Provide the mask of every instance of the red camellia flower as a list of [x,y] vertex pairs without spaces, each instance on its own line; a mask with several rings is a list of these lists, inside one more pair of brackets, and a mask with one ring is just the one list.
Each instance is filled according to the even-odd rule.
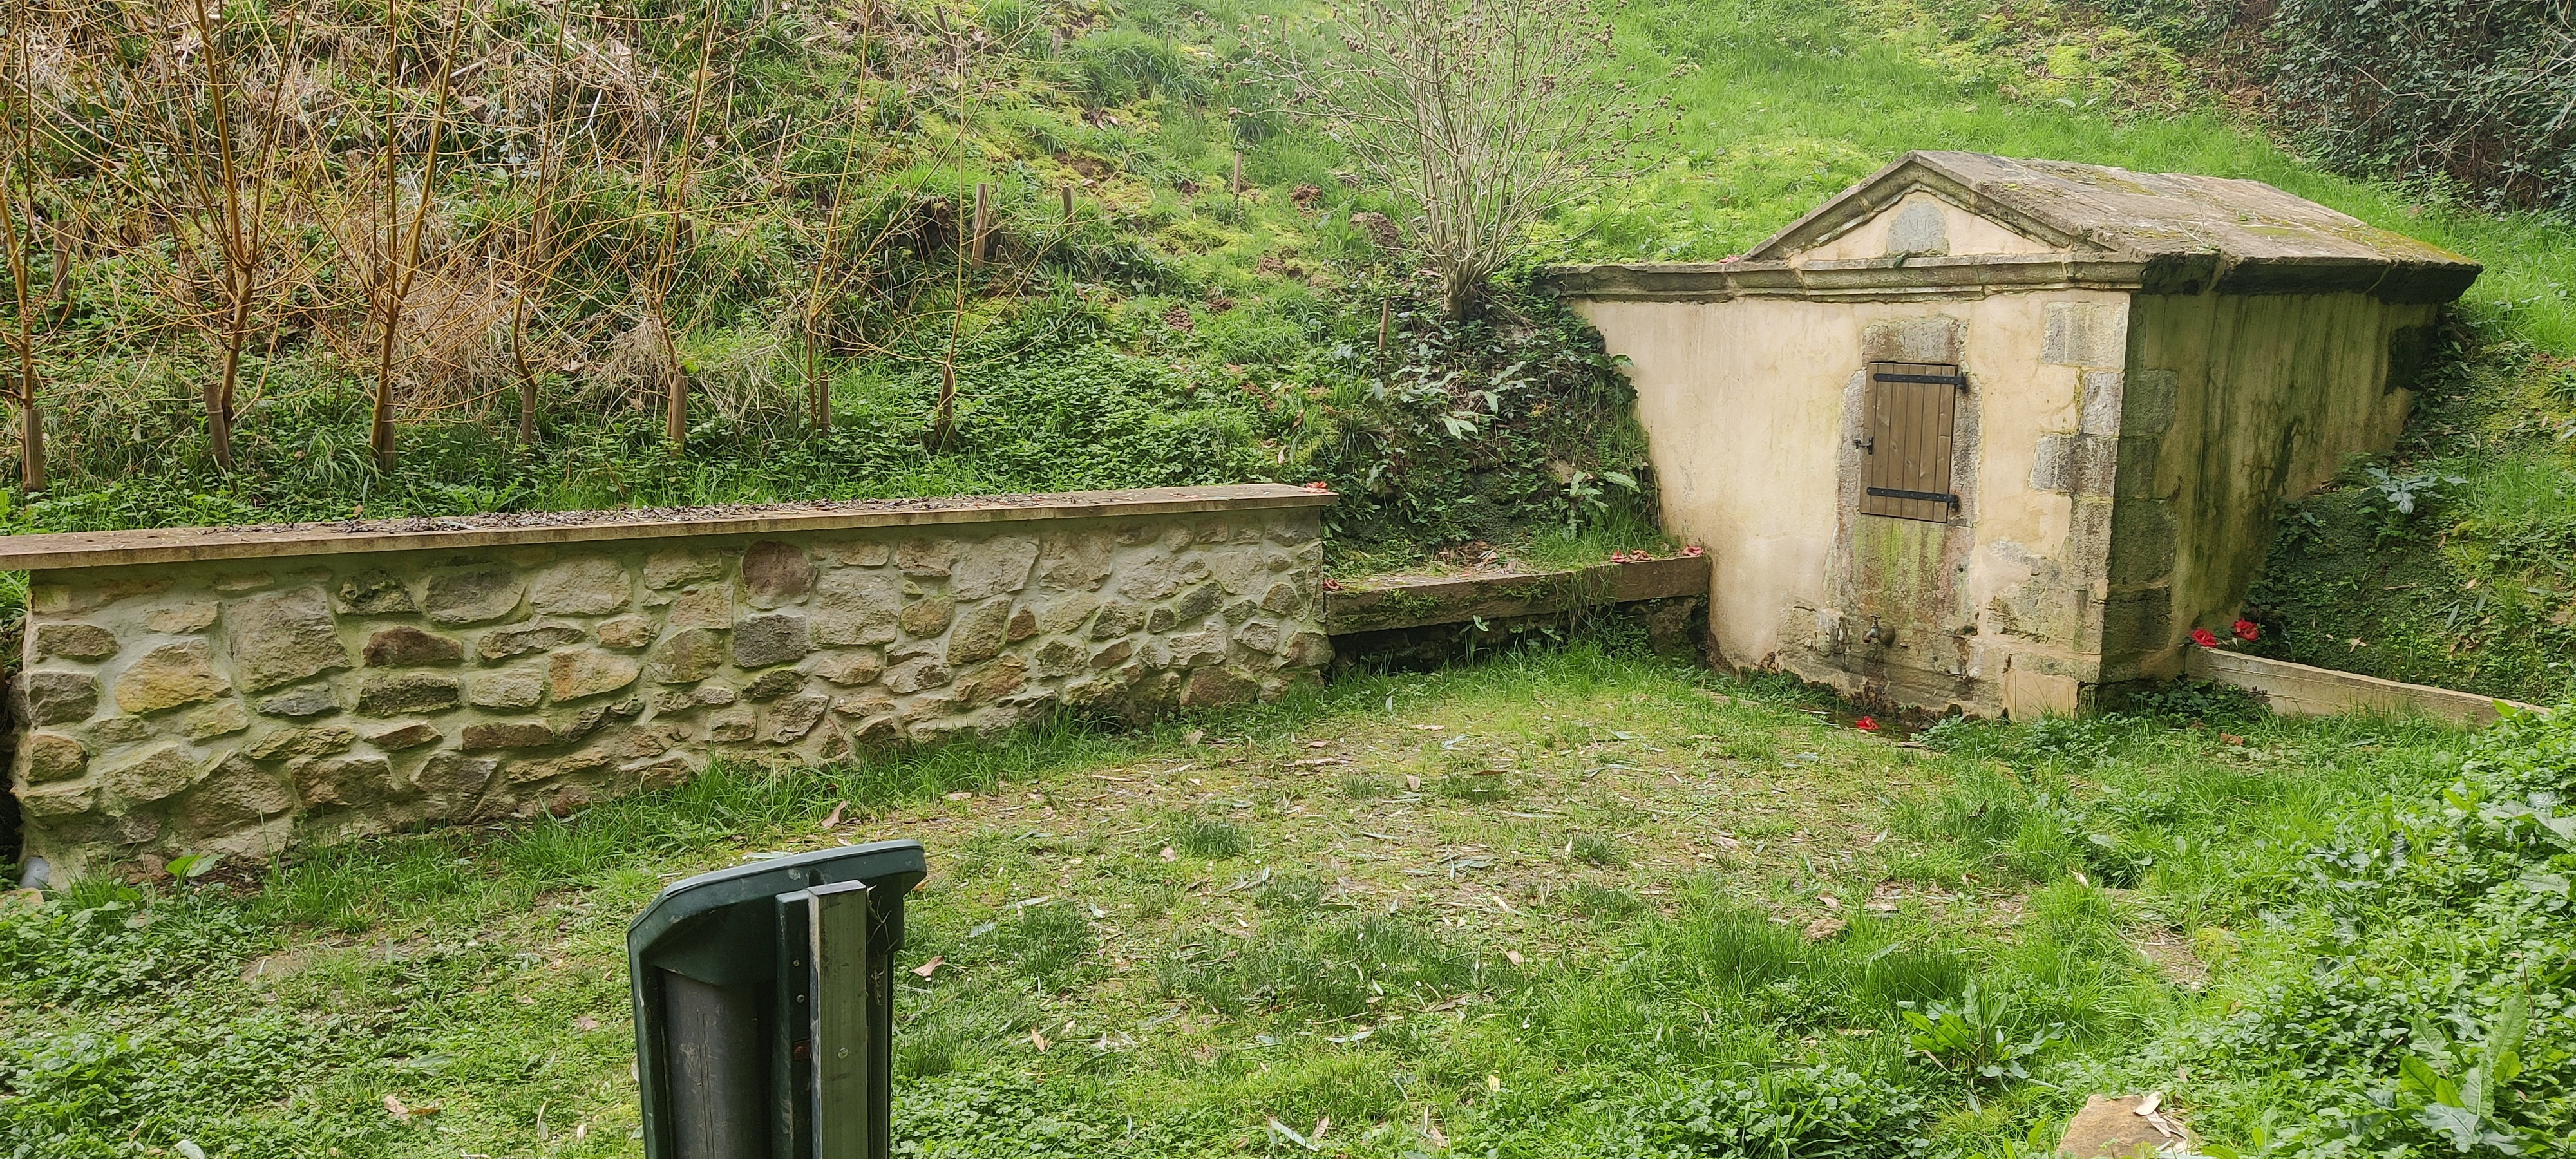
[[2218,643],[2217,637],[2212,632],[2205,628],[2195,628],[2190,634],[2190,639],[2196,644],[2205,648],[2215,648]]
[[2259,638],[2260,632],[2259,626],[2250,620],[2240,618],[2231,625],[2232,634],[2240,640],[2251,642]]
[[1304,489],[1311,491],[1321,492],[1329,490],[1328,484],[1323,481],[1313,481],[1303,484]]
[[1855,723],[1854,727],[1860,731],[1869,732],[1876,732],[1879,726],[1870,715],[1863,715]]
[[1704,555],[1704,548],[1698,545],[1689,545],[1682,548],[1682,554],[1687,557],[1691,557],[1695,558]]

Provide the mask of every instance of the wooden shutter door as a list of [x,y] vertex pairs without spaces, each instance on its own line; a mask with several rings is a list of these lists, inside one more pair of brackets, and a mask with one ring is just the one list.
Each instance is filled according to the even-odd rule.
[[1860,511],[1864,514],[1943,522],[1955,514],[1960,503],[1952,487],[1951,471],[1957,397],[1966,384],[1957,366],[1907,363],[1871,363],[1863,466],[1864,490]]

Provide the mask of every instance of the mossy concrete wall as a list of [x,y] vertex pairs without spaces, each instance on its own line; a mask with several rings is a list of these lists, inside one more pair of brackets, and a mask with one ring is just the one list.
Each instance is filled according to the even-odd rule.
[[842,512],[817,508],[657,519],[538,517],[522,526],[405,533],[337,534],[330,526],[213,537],[164,532],[111,535],[10,540],[7,563],[33,568],[12,777],[29,853],[61,871],[184,852],[268,853],[300,840],[552,812],[685,779],[716,756],[823,762],[866,748],[1005,729],[1063,707],[1143,718],[1176,707],[1245,703],[1315,680],[1330,656],[1319,603],[1319,493],[1256,487]]

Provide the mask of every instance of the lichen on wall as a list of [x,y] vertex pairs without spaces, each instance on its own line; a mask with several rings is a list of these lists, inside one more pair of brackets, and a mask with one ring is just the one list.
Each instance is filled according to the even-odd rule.
[[128,858],[211,850],[263,854],[297,841],[535,814],[680,782],[717,755],[817,763],[878,746],[994,731],[1064,708],[1139,718],[1177,707],[1247,703],[1315,680],[1330,656],[1318,599],[1321,550],[1314,508],[1190,515],[522,545],[37,572],[32,586],[14,778],[31,853],[66,871]]

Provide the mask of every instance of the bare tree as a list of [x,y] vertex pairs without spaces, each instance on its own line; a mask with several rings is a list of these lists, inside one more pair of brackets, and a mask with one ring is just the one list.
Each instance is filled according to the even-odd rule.
[[1666,127],[1630,85],[1613,74],[1609,13],[1591,0],[1352,0],[1334,28],[1341,52],[1311,57],[1290,49],[1282,57],[1299,92],[1329,135],[1349,148],[1364,175],[1410,202],[1418,213],[1414,243],[1439,278],[1446,309],[1453,318],[1469,313],[1488,279],[1516,256],[1525,226],[1625,173],[1636,144]]
[[279,217],[295,165],[283,153],[305,12],[293,4],[278,19],[228,23],[217,5],[190,3],[174,19],[155,7],[129,3],[118,6],[126,31],[148,50],[121,81],[133,100],[124,106],[139,164],[119,168],[134,180],[136,200],[171,231],[171,265],[161,280],[166,293],[219,350],[218,373],[200,385],[210,451],[219,467],[233,466],[232,431],[243,354],[303,272],[296,255],[280,252],[294,244]]
[[371,411],[370,447],[379,470],[390,470],[395,464],[395,361],[406,301],[420,270],[424,240],[430,227],[450,94],[457,71],[456,49],[467,22],[461,0],[450,0],[443,16],[448,31],[443,48],[429,61],[432,75],[428,99],[426,139],[412,182],[414,188],[406,222],[401,159],[406,141],[402,79],[406,76],[402,48],[404,20],[399,0],[387,0],[382,84],[386,87],[379,136],[377,200],[365,287],[367,299],[378,326],[376,385]]

